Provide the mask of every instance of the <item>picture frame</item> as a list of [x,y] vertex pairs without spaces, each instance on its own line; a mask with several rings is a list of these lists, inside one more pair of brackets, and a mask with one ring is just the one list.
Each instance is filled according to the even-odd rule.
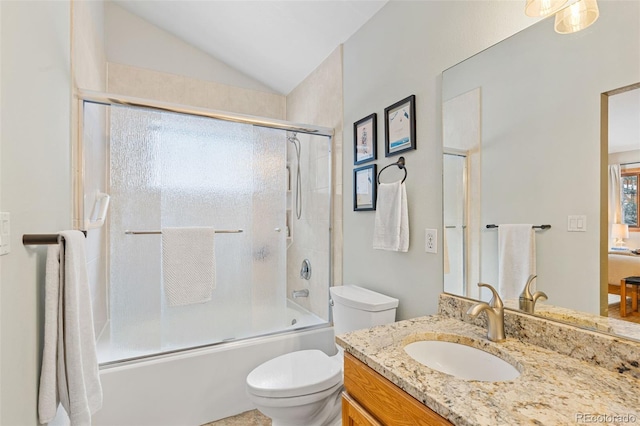
[[353,174],[353,193],[354,211],[370,211],[376,209],[377,169],[377,164],[372,164],[354,169]]
[[377,114],[373,113],[355,122],[353,126],[354,142],[354,165],[360,164],[375,160],[377,157]]
[[396,155],[403,152],[416,149],[416,130],[415,107],[415,94],[410,96],[395,103],[384,110],[385,120],[385,157]]

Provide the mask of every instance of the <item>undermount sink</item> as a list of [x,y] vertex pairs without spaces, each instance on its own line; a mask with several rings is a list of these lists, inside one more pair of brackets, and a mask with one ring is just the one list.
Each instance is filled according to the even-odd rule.
[[405,352],[416,361],[430,368],[462,379],[482,381],[504,381],[513,380],[521,374],[513,365],[494,355],[479,349],[466,345],[445,341],[427,340],[410,343],[404,347]]

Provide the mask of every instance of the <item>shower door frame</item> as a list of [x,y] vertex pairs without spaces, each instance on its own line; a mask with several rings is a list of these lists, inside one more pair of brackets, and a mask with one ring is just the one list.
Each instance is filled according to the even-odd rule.
[[[72,193],[73,229],[84,231],[89,231],[85,227],[84,192],[85,188],[84,139],[84,108],[86,103],[99,104],[109,106],[115,105],[149,109],[166,112],[211,118],[226,121],[305,134],[328,137],[329,170],[328,170],[330,194],[329,199],[329,245],[327,301],[329,305],[329,312],[327,324],[302,327],[293,331],[277,331],[247,338],[253,339],[271,335],[294,333],[304,330],[327,327],[333,324],[332,311],[330,307],[329,287],[333,286],[333,225],[334,221],[333,154],[333,140],[335,133],[333,128],[291,122],[275,119],[228,112],[172,103],[80,89],[76,89],[74,96],[78,117],[76,139],[72,146]],[[173,353],[197,350],[204,348],[229,343],[223,342],[214,343],[176,350],[172,350],[135,358],[106,363],[110,365],[119,365],[139,359],[148,359],[165,356]]]
[[[463,158],[464,166],[464,171],[462,177],[462,185],[463,189],[462,200],[462,214],[463,218],[461,228],[462,226],[462,269],[463,291],[465,297],[470,297],[470,287],[468,281],[469,274],[468,265],[468,260],[470,256],[469,237],[469,171],[469,156],[467,151],[451,148],[444,148],[443,153],[443,186],[444,184],[444,157],[449,156]],[[444,233],[449,227],[443,217],[444,227]],[[457,224],[452,227],[456,228]]]

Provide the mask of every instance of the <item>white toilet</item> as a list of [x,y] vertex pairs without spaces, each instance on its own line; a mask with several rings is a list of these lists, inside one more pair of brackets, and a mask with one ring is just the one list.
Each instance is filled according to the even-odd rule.
[[[338,353],[331,357],[319,350],[302,350],[279,356],[256,367],[246,378],[248,396],[259,410],[271,418],[273,426],[325,426],[341,424],[341,395],[343,379],[342,371],[343,359],[342,349],[338,347]],[[340,334],[355,330],[394,322],[398,304],[398,300],[358,286],[339,286],[330,288],[335,334]]]

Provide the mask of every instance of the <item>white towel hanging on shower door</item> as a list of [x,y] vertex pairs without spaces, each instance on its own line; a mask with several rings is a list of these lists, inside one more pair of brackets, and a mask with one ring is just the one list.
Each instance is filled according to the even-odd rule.
[[216,229],[208,227],[184,227],[180,228],[162,228],[162,270],[164,293],[169,306],[177,306],[208,302],[212,297],[212,293],[215,288],[216,271],[214,238]]

